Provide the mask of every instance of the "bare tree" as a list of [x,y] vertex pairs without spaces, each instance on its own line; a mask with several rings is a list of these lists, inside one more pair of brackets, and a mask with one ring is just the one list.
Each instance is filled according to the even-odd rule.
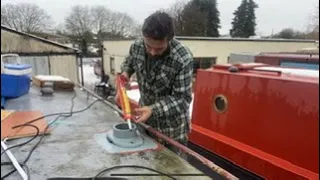
[[318,6],[316,8],[315,15],[314,13],[313,20],[313,31],[316,36],[315,38],[319,39],[319,3]]
[[110,16],[108,24],[107,32],[109,32],[113,34],[118,34],[125,37],[131,36],[136,33],[137,24],[134,19],[127,14],[126,13],[116,12],[115,12],[110,15]]
[[132,28],[129,36],[132,37],[136,37],[134,38],[138,37],[141,37],[142,35],[142,25],[137,23],[138,24],[135,24]]
[[319,30],[319,3],[315,9],[315,12],[313,18],[314,24]]
[[72,8],[71,14],[67,17],[65,21],[66,29],[71,33],[77,36],[82,36],[86,33],[90,32],[96,34],[107,33],[113,35],[123,36],[124,37],[131,36],[134,34],[136,34],[137,24],[134,19],[125,13],[117,12],[113,12],[106,8],[102,6],[95,6],[90,8],[87,6],[81,6],[77,5]]
[[34,4],[24,3],[20,3],[22,4],[6,4],[1,7],[1,24],[7,26],[16,30],[27,32],[40,32],[50,28],[52,24],[52,20],[50,16],[42,9],[36,5]]
[[71,13],[65,18],[65,28],[69,37],[76,43],[77,43],[84,53],[86,54],[88,44],[98,44],[106,38],[111,37],[129,37],[134,35],[136,31],[136,24],[133,18],[126,14],[125,13],[113,12],[103,6],[95,6],[91,7],[87,6],[76,5],[71,9]]
[[165,11],[174,19],[175,33],[177,34],[181,34],[183,31],[183,11],[187,3],[187,0],[180,0],[178,1],[177,1],[173,4],[167,9]]
[[314,12],[310,14],[309,19],[310,17],[309,23],[306,34],[306,38],[311,39],[319,39],[319,4],[315,7],[315,11]]
[[112,12],[110,10],[103,6],[95,6],[91,8],[91,13],[93,21],[93,31],[98,32],[105,32],[108,28],[108,26]]
[[71,33],[76,36],[82,36],[88,32],[92,32],[93,22],[90,9],[88,6],[75,5],[71,10],[71,13],[66,17],[65,22],[66,29]]

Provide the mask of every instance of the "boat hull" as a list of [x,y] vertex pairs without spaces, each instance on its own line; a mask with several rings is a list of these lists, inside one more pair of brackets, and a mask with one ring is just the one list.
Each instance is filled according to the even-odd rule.
[[319,84],[317,79],[303,79],[285,76],[275,72],[250,72],[246,71],[233,73],[222,69],[213,69],[211,70],[199,70],[197,74],[194,96],[194,101],[192,117],[192,131],[190,135],[190,141],[198,146],[222,157],[228,160],[236,165],[267,179],[319,179],[319,115],[318,111],[319,97]]

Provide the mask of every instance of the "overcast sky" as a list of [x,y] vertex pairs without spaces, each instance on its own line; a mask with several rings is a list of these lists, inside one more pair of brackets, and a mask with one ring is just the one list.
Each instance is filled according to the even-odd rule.
[[[309,22],[310,16],[315,9],[318,0],[254,0],[259,6],[256,12],[257,20],[257,33],[263,35],[270,35],[272,31],[276,32],[284,28],[288,27],[300,30],[305,30]],[[77,4],[84,5],[103,5],[114,11],[126,12],[141,23],[151,13],[162,8],[167,8],[177,0],[0,0],[4,3],[17,3],[26,2],[38,4],[41,8],[45,9],[49,15],[51,15],[56,24],[63,23],[64,19],[68,14],[72,6]],[[240,4],[242,0],[217,0],[220,13],[221,25],[220,34],[228,34],[230,29],[234,11]]]

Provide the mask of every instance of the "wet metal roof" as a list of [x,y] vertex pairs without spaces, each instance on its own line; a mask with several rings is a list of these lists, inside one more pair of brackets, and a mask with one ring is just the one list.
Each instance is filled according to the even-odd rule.
[[78,49],[69,47],[65,45],[61,44],[57,42],[52,41],[47,39],[27,33],[19,31],[16,30],[11,28],[4,25],[1,25],[1,30],[7,31],[10,32],[24,36],[31,38],[44,43],[50,44],[55,46],[60,47],[64,49],[71,50],[75,53],[79,52],[80,50]]
[[[186,161],[182,159],[167,149],[163,149],[159,151],[148,151],[125,155],[115,154],[109,154],[106,150],[101,147],[95,139],[95,135],[110,130],[114,124],[122,121],[120,117],[110,108],[101,102],[98,102],[89,109],[81,113],[75,114],[71,117],[67,118],[62,118],[53,124],[51,134],[46,136],[34,152],[27,164],[30,170],[31,180],[42,180],[52,177],[93,177],[103,169],[121,165],[138,165],[155,169],[162,172],[172,174],[186,174],[190,173],[195,174],[203,174]],[[6,109],[10,109],[24,111],[28,110],[41,111],[44,115],[59,112],[66,112],[70,111],[72,97],[74,92],[55,92],[54,96],[50,97],[41,96],[38,88],[32,87],[27,95],[7,101]],[[77,96],[74,100],[74,111],[85,108],[96,99],[88,95],[83,91],[76,89]],[[10,150],[21,163],[25,159],[28,153],[38,140],[39,138],[24,146]],[[127,168],[110,172],[112,173],[153,173],[145,170]],[[2,176],[14,168],[10,166],[1,166],[1,172]],[[8,146],[23,142],[30,138],[8,141]],[[21,179],[20,175],[16,172],[7,178],[9,180],[16,180]],[[211,179],[204,177],[182,176],[177,179]],[[9,161],[4,154],[1,159],[3,161]],[[45,120],[52,121],[56,117],[49,117]],[[159,177],[154,177],[154,179],[159,179]],[[136,179],[131,176],[130,179]],[[147,179],[153,179],[151,176]]]

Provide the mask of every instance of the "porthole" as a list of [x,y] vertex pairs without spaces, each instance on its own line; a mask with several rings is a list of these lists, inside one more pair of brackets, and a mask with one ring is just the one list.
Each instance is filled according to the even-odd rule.
[[219,113],[223,113],[227,111],[228,107],[228,103],[227,98],[223,95],[218,95],[214,97],[213,102],[214,110]]

